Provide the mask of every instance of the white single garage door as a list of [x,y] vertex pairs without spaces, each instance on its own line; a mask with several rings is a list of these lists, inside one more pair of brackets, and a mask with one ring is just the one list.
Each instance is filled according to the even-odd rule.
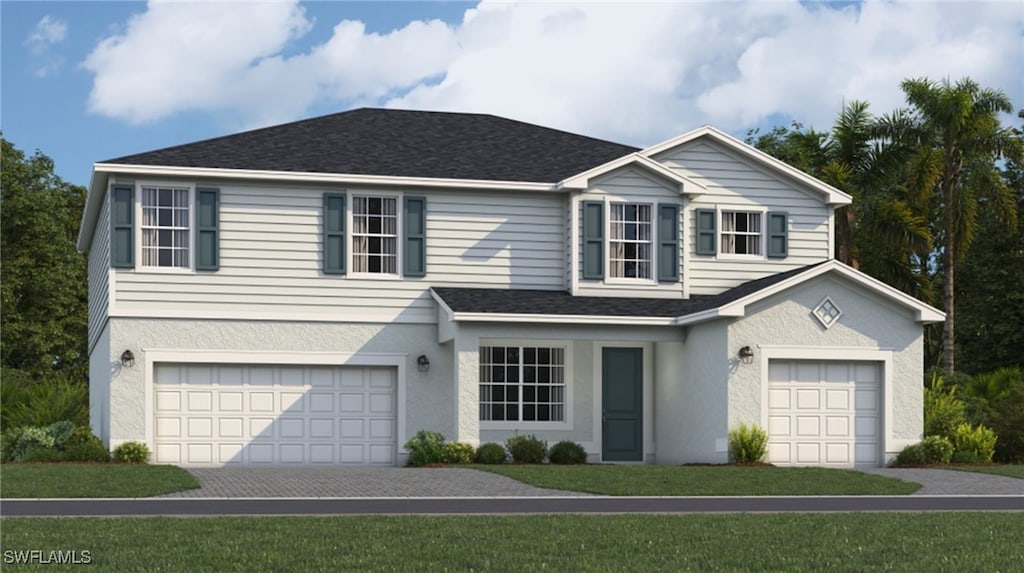
[[807,361],[771,360],[769,364],[768,403],[769,463],[780,465],[851,467],[881,465],[881,409],[882,405],[881,364],[872,362]]
[[250,465],[394,465],[396,461],[396,370],[384,367],[320,367],[170,364],[157,364],[155,368],[154,405],[155,462],[189,466]]

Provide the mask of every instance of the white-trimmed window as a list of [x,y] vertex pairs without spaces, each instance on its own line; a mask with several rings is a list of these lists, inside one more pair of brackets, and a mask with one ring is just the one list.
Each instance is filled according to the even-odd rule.
[[614,202],[610,204],[609,227],[609,278],[652,279],[653,255],[653,221],[652,217],[653,209],[651,204],[637,203],[620,203]]
[[566,351],[564,347],[550,346],[507,346],[480,346],[479,351],[480,379],[480,422],[566,422]]
[[352,273],[390,274],[397,275],[399,230],[398,197],[390,196],[352,195]]
[[764,255],[763,213],[754,211],[743,211],[721,210],[720,253],[727,255],[747,255],[760,257]]
[[191,189],[187,187],[141,185],[141,218],[140,231],[141,265],[144,267],[191,268]]

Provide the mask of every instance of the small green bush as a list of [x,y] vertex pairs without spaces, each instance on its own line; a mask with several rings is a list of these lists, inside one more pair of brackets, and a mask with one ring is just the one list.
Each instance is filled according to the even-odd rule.
[[543,462],[547,454],[547,442],[539,439],[535,436],[531,434],[529,435],[518,435],[511,437],[506,440],[506,446],[515,463],[529,463],[538,464]]
[[994,431],[982,425],[974,427],[965,423],[958,425],[954,432],[953,443],[954,449],[957,454],[962,454],[961,458],[974,458],[973,462],[962,461],[961,463],[986,463],[991,462],[995,451],[997,437]]
[[113,450],[113,460],[120,463],[134,463],[143,464],[149,462],[150,452],[148,446],[142,442],[134,441],[122,443]]
[[24,429],[25,428],[19,427],[4,430],[2,435],[0,435],[0,461],[5,463],[14,461],[15,448]]
[[13,450],[11,456],[12,461],[19,462],[26,461],[34,457],[38,450],[51,449],[54,447],[54,437],[48,433],[47,428],[37,427],[25,427],[21,429],[20,434],[13,446]]
[[764,461],[767,456],[768,438],[767,431],[755,424],[748,426],[742,423],[728,433],[729,444],[729,456],[731,461],[735,463],[755,463]]
[[49,425],[46,428],[47,433],[52,437],[54,442],[53,447],[59,450],[63,449],[71,435],[78,426],[73,421],[67,420],[62,420]]
[[67,446],[63,453],[63,461],[76,462],[109,462],[110,458],[110,452],[102,442],[98,438],[94,438],[95,441],[82,442]]
[[444,460],[444,438],[440,433],[424,430],[420,430],[411,438],[406,442],[405,447],[409,454],[407,465],[412,466],[421,466],[431,464],[442,463]]
[[587,462],[587,453],[583,447],[577,443],[569,441],[560,441],[550,448],[548,452],[548,459],[553,464],[582,464]]
[[985,423],[997,434],[998,438],[995,448],[994,460],[1001,463],[1024,463],[1024,380],[1022,380],[1008,392],[1007,395],[996,403],[991,405],[992,410],[990,419]]
[[443,462],[447,464],[470,464],[473,459],[476,449],[473,445],[461,442],[445,442],[443,448]]
[[966,407],[964,401],[957,396],[955,386],[947,387],[940,375],[934,374],[931,382],[924,390],[924,436],[943,436],[952,441],[956,427],[966,422]]
[[72,422],[72,427],[88,424],[88,389],[86,384],[57,377],[51,379],[32,382],[23,382],[22,386],[6,391],[4,397],[2,424],[4,428],[29,427],[43,427],[65,420]]
[[478,448],[474,457],[474,463],[493,465],[494,464],[502,464],[506,462],[506,451],[504,447],[496,443],[485,443]]
[[44,448],[33,449],[20,460],[18,461],[25,462],[48,463],[62,462],[66,461],[64,452],[60,451],[52,447]]
[[940,436],[927,436],[921,442],[906,447],[897,455],[896,465],[911,465],[944,464],[950,462],[954,449],[953,445],[947,438]]

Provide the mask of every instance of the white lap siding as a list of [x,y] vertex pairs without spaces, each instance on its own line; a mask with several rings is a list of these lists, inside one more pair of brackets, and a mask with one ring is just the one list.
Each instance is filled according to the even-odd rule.
[[[670,168],[703,184],[708,191],[692,199],[685,216],[687,232],[682,235],[689,246],[688,278],[691,295],[716,294],[745,282],[821,261],[830,258],[828,221],[830,209],[818,197],[799,189],[796,185],[775,176],[717,145],[704,141],[696,141],[659,154],[655,159]],[[695,255],[695,209],[762,209],[789,213],[788,256],[783,259],[738,260]]]
[[[427,276],[422,278],[359,278],[322,274],[322,193],[345,190],[220,184],[220,269],[215,272],[152,272],[140,269],[117,272],[117,309],[120,316],[189,316],[197,318],[241,318],[430,323],[435,321],[434,304],[428,294],[428,286],[494,287],[560,290],[564,288],[565,216],[563,195],[513,192],[415,192],[427,197]],[[360,187],[349,192],[374,192]]]

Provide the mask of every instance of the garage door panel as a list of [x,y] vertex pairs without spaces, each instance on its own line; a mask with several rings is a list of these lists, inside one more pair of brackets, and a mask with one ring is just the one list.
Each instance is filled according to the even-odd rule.
[[801,436],[818,436],[820,433],[820,421],[818,416],[798,416],[796,419],[796,435]]
[[157,378],[154,396],[155,457],[157,462],[193,465],[253,464],[257,465],[296,464],[394,465],[396,459],[395,370],[391,368],[246,366],[242,367],[156,365]]
[[849,436],[850,432],[849,423],[849,418],[844,416],[826,416],[825,435],[829,437],[844,437]]
[[194,417],[187,420],[187,437],[191,439],[200,438],[211,438],[213,435],[212,431],[213,427],[213,422],[212,418],[196,418]]
[[241,412],[243,409],[243,393],[239,391],[238,392],[230,391],[221,391],[218,396],[219,408],[220,412]]
[[877,363],[859,362],[793,360],[771,360],[768,365],[767,416],[769,439],[769,462],[781,465],[824,465],[848,467],[858,464],[878,465],[880,460],[881,390],[879,382],[881,369]]
[[797,409],[805,410],[806,409],[818,409],[820,405],[820,393],[818,389],[796,389],[796,405]]
[[821,444],[814,442],[798,442],[796,445],[796,463],[811,465],[816,465],[821,462],[821,458],[820,454]]

